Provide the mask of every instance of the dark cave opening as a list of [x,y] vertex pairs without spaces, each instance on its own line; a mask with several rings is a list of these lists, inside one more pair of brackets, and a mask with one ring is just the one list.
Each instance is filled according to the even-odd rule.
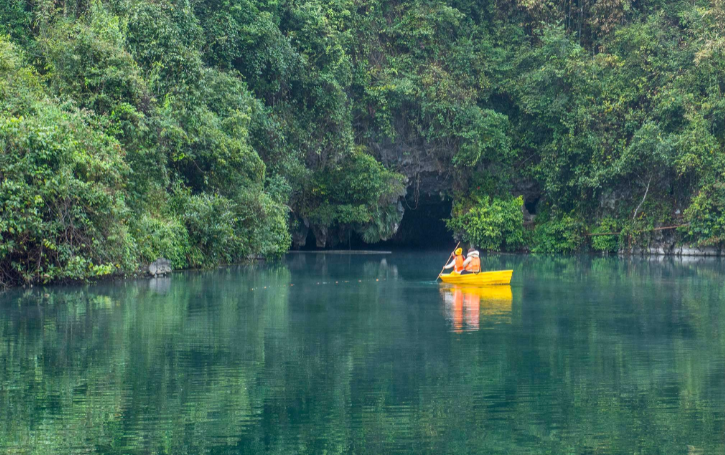
[[450,218],[452,206],[452,200],[442,200],[436,196],[432,197],[421,195],[417,203],[409,202],[405,207],[405,212],[399,228],[395,235],[390,239],[379,243],[382,247],[391,248],[439,248],[450,246],[452,239],[452,233],[446,228],[445,219]]
[[425,196],[421,195],[416,203],[412,201],[403,201],[405,211],[399,227],[396,233],[391,239],[372,244],[365,243],[359,234],[351,230],[345,230],[341,238],[337,237],[339,232],[328,236],[326,248],[317,248],[315,235],[312,228],[307,233],[305,244],[299,249],[306,250],[335,249],[340,250],[350,249],[355,250],[424,249],[438,249],[451,246],[453,241],[451,232],[446,228],[445,219],[450,218],[452,206],[452,201],[448,199],[442,200],[438,197]]
[[403,202],[405,211],[397,232],[391,239],[371,245],[362,242],[358,245],[353,244],[353,248],[394,249],[412,249],[441,248],[450,246],[452,241],[452,233],[446,228],[445,219],[450,218],[453,201],[435,196],[420,195],[417,202],[408,200]]

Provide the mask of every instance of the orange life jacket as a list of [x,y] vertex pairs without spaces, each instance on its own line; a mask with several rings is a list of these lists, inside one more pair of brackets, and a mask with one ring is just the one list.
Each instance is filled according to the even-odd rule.
[[476,272],[480,272],[480,258],[478,257],[471,257],[469,262],[466,266],[466,271],[478,273]]
[[456,255],[455,260],[454,271],[459,273],[464,270],[464,269],[463,262],[464,264],[464,259],[462,255]]

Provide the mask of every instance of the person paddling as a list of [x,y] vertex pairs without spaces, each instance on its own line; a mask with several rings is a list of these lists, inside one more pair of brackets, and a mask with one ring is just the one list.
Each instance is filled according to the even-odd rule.
[[464,268],[464,259],[462,255],[462,248],[457,248],[454,253],[455,255],[454,259],[448,264],[444,266],[444,269],[448,269],[452,267],[454,268],[454,272],[459,273],[463,272]]
[[470,248],[468,251],[467,256],[465,260],[462,265],[464,270],[459,273],[463,274],[478,273],[481,271],[480,262],[479,252],[474,248]]

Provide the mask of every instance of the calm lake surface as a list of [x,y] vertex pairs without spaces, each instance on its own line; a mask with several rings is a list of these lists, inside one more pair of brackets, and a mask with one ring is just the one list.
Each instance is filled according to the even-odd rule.
[[433,282],[447,253],[405,253],[382,255],[289,254],[282,263],[175,274],[170,278],[10,291],[0,295],[0,453],[94,453],[127,454],[164,453],[299,453],[724,454],[725,444],[725,264],[722,260],[634,259],[579,257],[488,256],[482,259],[485,269],[514,269],[512,286],[474,291],[445,288]]

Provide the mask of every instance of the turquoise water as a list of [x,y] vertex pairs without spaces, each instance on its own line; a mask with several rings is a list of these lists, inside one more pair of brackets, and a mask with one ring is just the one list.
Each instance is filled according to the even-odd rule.
[[681,261],[578,257],[489,256],[482,260],[486,269],[515,269],[512,286],[480,291],[442,287],[433,281],[447,253],[368,255],[290,254],[283,263],[174,274],[166,279],[113,281],[93,285],[10,291],[0,295],[0,453],[94,453],[127,454],[166,453],[314,453],[725,454],[725,263],[718,260]]

